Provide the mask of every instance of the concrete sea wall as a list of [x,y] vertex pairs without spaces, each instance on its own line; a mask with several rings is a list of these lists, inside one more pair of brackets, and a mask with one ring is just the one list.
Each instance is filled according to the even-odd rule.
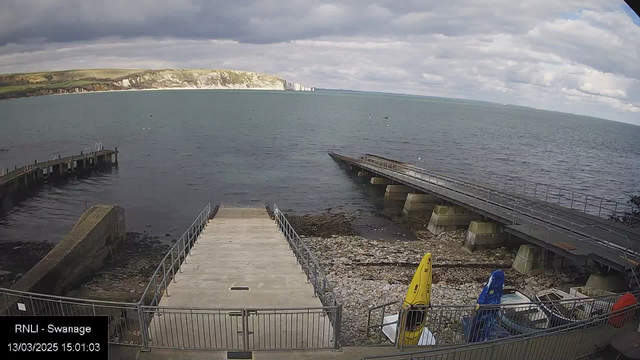
[[15,290],[51,294],[62,294],[67,290],[82,281],[92,276],[95,271],[100,268],[103,262],[126,237],[125,218],[124,208],[113,205],[96,205],[83,214],[70,233],[11,288]]

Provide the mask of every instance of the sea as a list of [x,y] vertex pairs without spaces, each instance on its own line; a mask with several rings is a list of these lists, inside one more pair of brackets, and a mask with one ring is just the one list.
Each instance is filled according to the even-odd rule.
[[275,203],[284,211],[298,214],[330,212],[377,212],[366,185],[360,182],[327,155],[331,151],[353,156],[370,153],[417,164],[429,169],[479,181],[506,174],[624,202],[633,194],[640,194],[640,126],[594,118],[509,105],[434,97],[333,91],[297,92],[234,90],[164,90],[92,93],[28,98],[0,101],[0,164],[9,169],[39,161],[91,151],[97,146],[119,150],[119,166],[89,176],[48,184],[0,215],[0,241],[59,241],[73,226],[86,207],[99,203],[117,204],[125,208],[127,229],[167,238],[180,236],[207,203],[235,206]]

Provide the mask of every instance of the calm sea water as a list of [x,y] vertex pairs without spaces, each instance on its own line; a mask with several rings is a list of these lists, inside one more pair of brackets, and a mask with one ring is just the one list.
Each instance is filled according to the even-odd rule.
[[318,92],[304,93],[249,91],[193,90],[96,93],[19,99],[0,102],[0,147],[10,151],[0,153],[0,165],[11,167],[49,158],[59,153],[65,156],[93,149],[96,142],[121,151],[119,168],[90,177],[48,186],[0,217],[0,240],[57,241],[68,232],[82,212],[85,203],[114,203],[125,207],[128,229],[178,236],[208,202],[241,204],[275,202],[283,209],[298,213],[319,212],[331,207],[336,211],[372,211],[374,206],[365,187],[357,184],[327,154],[328,150],[350,154],[373,153],[407,161],[426,160],[426,167],[443,170],[467,177],[482,178],[492,173],[517,175],[623,201],[631,194],[640,192],[640,127],[597,119],[517,107],[458,100],[394,95],[341,92]]

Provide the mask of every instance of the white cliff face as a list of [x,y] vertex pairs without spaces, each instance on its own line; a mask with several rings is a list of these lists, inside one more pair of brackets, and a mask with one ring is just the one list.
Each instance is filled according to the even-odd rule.
[[315,89],[311,87],[308,87],[298,83],[293,83],[286,81],[285,80],[284,86],[285,90],[298,91],[314,91]]
[[[273,75],[244,71],[216,69],[196,69],[190,70],[182,69],[145,70],[139,69],[82,69],[45,73],[17,74],[0,75],[0,86],[8,86],[29,84],[28,88],[17,91],[0,92],[0,99],[4,99],[18,97],[98,91],[134,90],[167,89],[237,89],[313,91],[314,89],[298,83],[292,83]],[[84,84],[69,87],[68,83],[77,81]]]
[[284,90],[284,80],[275,76],[243,71],[220,70],[152,70],[137,74],[133,74],[129,77],[116,81],[115,85],[125,88],[152,89],[252,89]]

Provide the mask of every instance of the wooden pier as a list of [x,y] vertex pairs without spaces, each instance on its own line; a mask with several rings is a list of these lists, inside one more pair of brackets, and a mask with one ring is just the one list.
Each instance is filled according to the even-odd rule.
[[46,182],[65,178],[80,173],[88,172],[104,166],[110,166],[118,163],[118,151],[116,147],[115,150],[106,150],[104,149],[92,152],[84,153],[63,158],[59,156],[55,159],[39,162],[36,159],[33,164],[23,166],[18,169],[17,165],[13,171],[6,169],[4,174],[0,174],[0,210],[11,205],[15,196],[26,193],[29,190]]

